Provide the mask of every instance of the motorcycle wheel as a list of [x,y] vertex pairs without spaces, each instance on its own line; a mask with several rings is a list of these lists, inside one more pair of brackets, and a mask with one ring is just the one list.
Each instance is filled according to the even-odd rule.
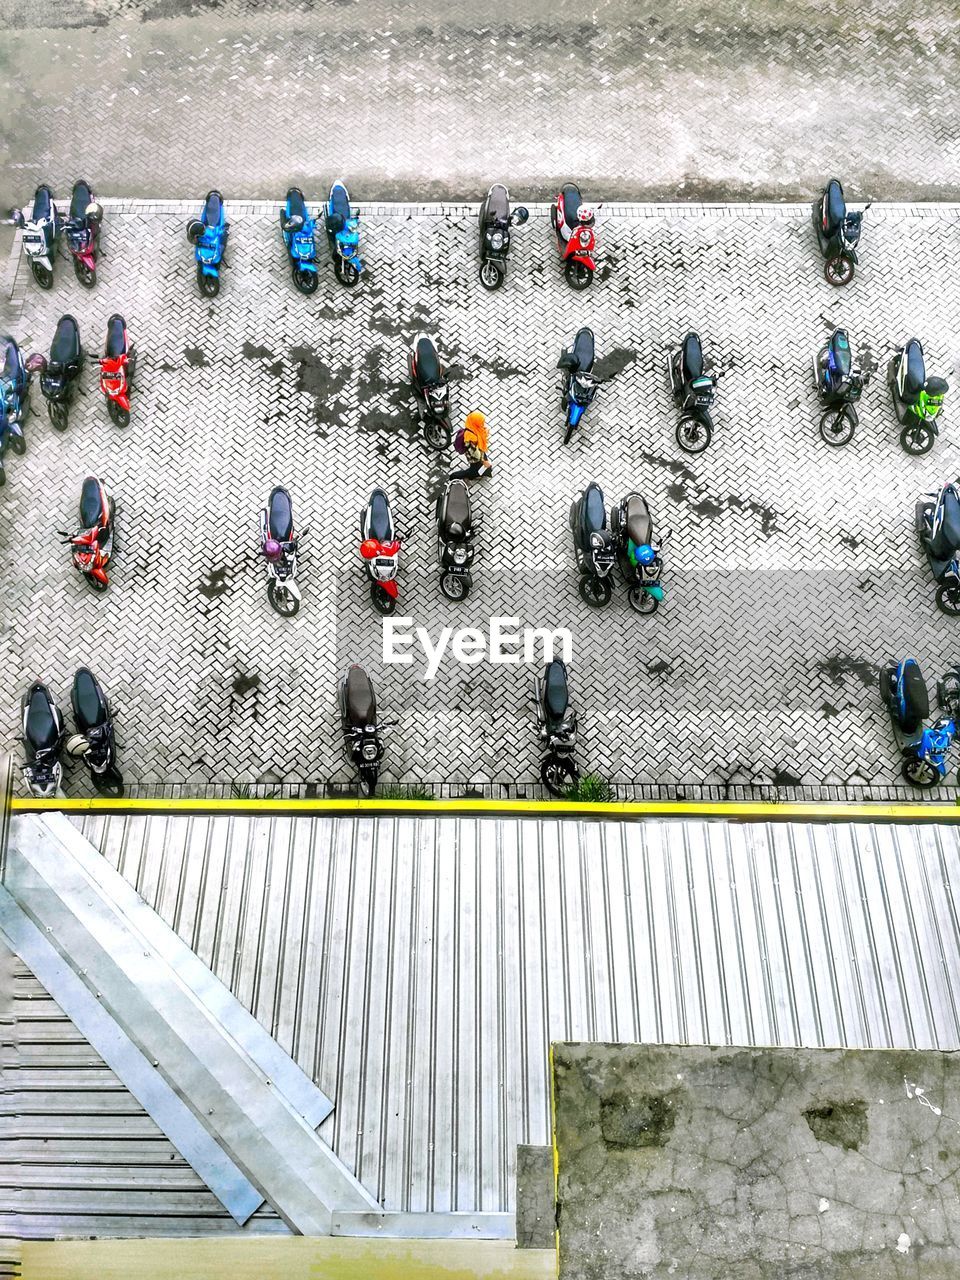
[[122,776],[114,765],[101,774],[91,772],[91,778],[94,786],[98,793],[115,798],[121,797],[124,793],[124,782]]
[[424,421],[424,437],[427,444],[435,450],[442,451],[450,446],[452,439],[452,429],[447,421],[428,417]]
[[360,775],[360,783],[359,783],[361,795],[367,798],[372,798],[375,794],[377,782],[377,772],[371,771]]
[[202,267],[197,265],[197,281],[199,289],[202,295],[212,299],[218,295],[220,287],[220,280],[219,275],[212,275],[205,273]]
[[96,283],[96,273],[95,269],[90,268],[78,258],[74,258],[74,268],[77,279],[82,286],[89,289],[94,287]]
[[928,424],[921,422],[912,422],[904,426],[900,434],[900,443],[903,450],[913,456],[923,456],[932,449],[935,438],[933,430]]
[[440,585],[442,594],[449,600],[457,602],[467,599],[470,591],[470,583],[465,574],[446,573],[441,578]]
[[938,769],[928,761],[919,758],[915,756],[908,756],[904,759],[901,770],[902,776],[908,783],[918,787],[927,788],[935,786],[940,781],[940,775]]
[[48,412],[51,423],[55,429],[62,431],[66,429],[68,425],[68,408],[65,404],[51,401],[48,401]]
[[486,290],[492,292],[500,288],[505,278],[505,272],[495,263],[489,260],[484,262],[480,269],[479,278],[482,285]]
[[824,267],[824,276],[829,284],[839,287],[848,284],[853,278],[855,270],[853,260],[846,254],[842,253],[826,260]]
[[268,600],[275,612],[285,617],[293,617],[298,613],[301,601],[285,589],[280,589],[272,578],[268,583]]
[[6,483],[6,475],[5,470],[1,462],[0,465],[0,487],[3,487]]
[[126,428],[130,422],[130,415],[129,410],[125,410],[112,399],[108,399],[108,414],[115,425],[121,428]]
[[854,424],[844,409],[827,411],[820,417],[819,430],[821,437],[826,444],[832,447],[844,446],[852,440],[854,433]]
[[711,427],[692,416],[681,417],[676,429],[676,439],[679,446],[683,451],[692,454],[698,454],[704,451],[710,444],[712,437]]
[[335,273],[340,283],[347,287],[353,287],[359,282],[360,274],[354,264],[339,257],[334,261]]
[[565,277],[569,286],[577,291],[581,291],[589,287],[593,278],[593,271],[581,262],[572,259],[565,265]]
[[86,574],[85,576],[89,585],[96,593],[101,594],[107,591],[109,584],[102,582],[91,574]]
[[579,776],[578,771],[571,758],[552,753],[543,759],[540,771],[541,781],[550,793],[559,798],[565,798],[569,788],[575,785]]
[[941,585],[936,591],[936,604],[938,609],[947,616],[954,617],[960,616],[960,587]]
[[11,451],[18,456],[23,456],[26,451],[26,440],[24,436],[11,434],[8,438]]
[[299,268],[294,268],[293,273],[293,280],[296,288],[305,295],[311,295],[317,290],[319,282],[318,272],[314,271],[306,271]]
[[375,609],[383,616],[391,616],[397,609],[397,600],[383,589],[379,583],[373,582],[370,588],[371,601]]
[[34,278],[38,286],[45,290],[49,290],[53,284],[53,270],[36,261],[31,261],[31,270]]
[[628,603],[633,610],[644,615],[653,614],[658,609],[660,602],[657,598],[639,586],[632,586],[628,592]]
[[593,608],[601,608],[608,604],[612,596],[612,586],[608,578],[599,578],[589,574],[582,574],[578,584],[579,594],[584,603]]

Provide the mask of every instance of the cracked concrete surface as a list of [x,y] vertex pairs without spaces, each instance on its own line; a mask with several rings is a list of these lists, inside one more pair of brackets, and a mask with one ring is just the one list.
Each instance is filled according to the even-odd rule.
[[960,1270],[960,1054],[893,1050],[871,1051],[564,1044],[555,1046],[556,1136],[559,1158],[561,1280],[772,1280],[949,1280]]

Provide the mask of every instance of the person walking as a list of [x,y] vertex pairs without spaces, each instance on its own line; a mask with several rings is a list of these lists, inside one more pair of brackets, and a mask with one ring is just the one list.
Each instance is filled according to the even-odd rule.
[[488,456],[489,435],[484,414],[478,411],[472,411],[467,416],[464,427],[458,432],[454,442],[454,448],[468,459],[468,466],[452,473],[449,478],[461,478],[466,479],[491,476],[493,469]]

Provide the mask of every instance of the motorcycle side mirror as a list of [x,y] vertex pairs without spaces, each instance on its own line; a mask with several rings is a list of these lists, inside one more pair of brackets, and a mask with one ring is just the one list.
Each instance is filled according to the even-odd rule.
[[667,529],[660,537],[659,543],[662,548],[672,537],[672,529]]
[[22,210],[16,208],[11,211],[11,221],[14,226],[20,229],[24,228],[25,220]]
[[529,217],[529,210],[523,206],[519,206],[513,210],[510,219],[512,225],[522,225],[528,221]]
[[309,531],[309,527],[305,527],[298,532],[296,536],[297,540],[307,535]]

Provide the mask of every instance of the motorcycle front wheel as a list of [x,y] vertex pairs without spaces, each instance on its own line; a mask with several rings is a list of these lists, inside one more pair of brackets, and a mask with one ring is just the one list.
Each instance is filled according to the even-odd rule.
[[370,588],[371,601],[375,609],[383,616],[391,616],[397,609],[397,599],[392,596],[378,583],[374,581]]
[[484,262],[480,269],[479,276],[482,286],[489,291],[495,291],[503,284],[505,277],[504,271],[494,262],[488,260]]
[[314,271],[307,271],[298,267],[293,269],[293,280],[296,288],[305,295],[311,295],[317,290],[319,282],[318,272]]
[[828,283],[838,287],[846,285],[854,278],[854,264],[852,260],[847,254],[842,253],[826,260],[824,268],[824,276]]
[[197,281],[199,289],[202,295],[209,298],[213,298],[218,295],[220,287],[220,281],[219,274],[211,275],[205,272],[202,267],[197,265]]
[[575,290],[581,291],[589,287],[593,278],[593,271],[581,262],[572,259],[565,265],[565,277],[569,286]]
[[129,425],[130,419],[130,415],[129,410],[125,410],[114,400],[108,398],[108,414],[115,425],[121,428],[125,428]]
[[903,762],[901,772],[904,779],[911,784],[918,787],[927,788],[935,786],[940,780],[939,770],[930,762],[914,756],[907,756]]
[[268,583],[268,599],[271,606],[279,615],[286,617],[293,617],[298,613],[301,602],[298,598],[271,579]]
[[904,426],[900,434],[900,443],[903,450],[913,456],[922,456],[929,452],[933,447],[935,436],[932,428],[924,422],[914,421]]
[[102,582],[91,574],[85,574],[88,585],[98,594],[106,592],[109,584]]
[[378,771],[374,769],[370,769],[360,774],[360,789],[361,795],[367,798],[372,798],[375,794],[378,777]]
[[628,592],[628,602],[631,608],[639,613],[647,615],[654,613],[658,609],[660,602],[658,598],[639,586],[632,586]]
[[31,261],[31,270],[34,278],[39,287],[45,290],[49,290],[53,284],[53,270],[36,261]]
[[561,798],[565,797],[570,787],[576,785],[579,776],[578,771],[572,759],[553,753],[544,758],[541,764],[540,776],[543,784],[552,795]]
[[335,261],[335,273],[340,283],[347,287],[353,287],[359,282],[360,274],[355,265],[351,262],[345,260],[339,256]]
[[608,604],[612,596],[612,586],[608,578],[599,578],[589,574],[585,574],[580,577],[578,587],[579,595],[585,604],[592,608],[601,608]]
[[819,430],[821,437],[826,444],[832,447],[839,447],[847,444],[852,440],[854,433],[854,423],[844,409],[836,410],[830,409],[821,416]]
[[18,435],[11,433],[8,438],[9,442],[9,446],[13,453],[19,456],[23,456],[26,451],[26,439],[22,434]]
[[676,439],[679,446],[683,451],[692,454],[698,454],[704,451],[710,444],[712,437],[712,431],[709,425],[692,416],[680,418],[676,430]]
[[424,437],[427,444],[435,450],[442,451],[450,446],[452,439],[452,430],[448,422],[428,417],[424,421]]
[[956,617],[960,616],[960,586],[953,586],[941,585],[936,591],[936,604],[938,609],[947,616]]
[[470,591],[470,580],[465,574],[447,573],[441,577],[440,585],[442,594],[449,600],[457,602],[465,600],[468,596]]
[[96,283],[96,270],[89,267],[78,258],[74,258],[74,268],[77,279],[82,286],[89,289],[94,287]]
[[55,429],[62,431],[66,429],[68,425],[68,408],[65,404],[48,400],[48,413],[51,423]]

